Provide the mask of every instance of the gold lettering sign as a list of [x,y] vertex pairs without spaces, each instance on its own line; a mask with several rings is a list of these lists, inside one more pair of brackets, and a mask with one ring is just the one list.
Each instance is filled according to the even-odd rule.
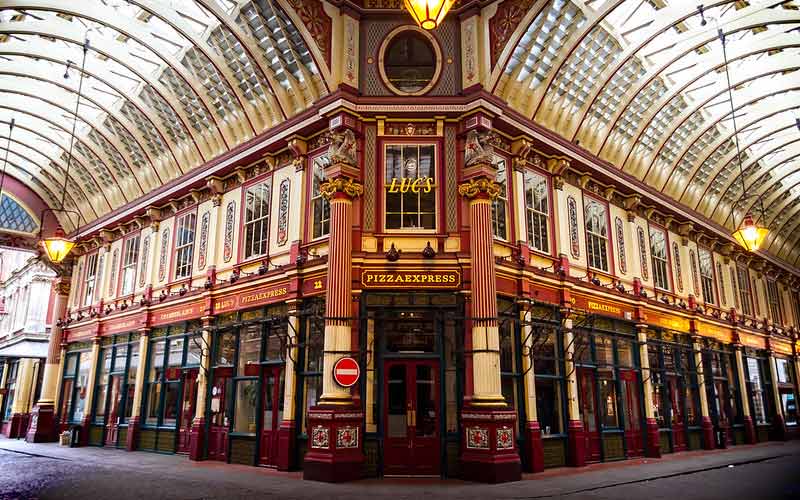
[[434,186],[433,179],[430,177],[423,177],[421,178],[393,178],[388,188],[388,193],[404,193],[411,192],[416,194],[421,192],[426,193],[430,193]]
[[604,303],[600,303],[592,301],[587,301],[587,309],[592,310],[599,311],[609,313],[616,315],[622,316],[622,310],[618,307]]
[[218,298],[214,302],[214,312],[219,313],[246,307],[253,307],[270,303],[275,302],[288,295],[289,291],[289,285],[285,283],[280,284],[245,292],[235,295],[230,295]]
[[585,311],[601,313],[601,315],[618,317],[628,319],[632,319],[633,311],[624,307],[624,305],[590,298],[576,293],[571,299],[571,303],[577,308]]
[[170,309],[156,313],[155,318],[153,321],[153,325],[158,325],[188,319],[199,316],[201,310],[201,306],[197,304],[189,305],[183,307]]
[[667,316],[661,316],[663,315],[648,312],[647,317],[648,323],[674,330],[684,332],[690,332],[690,321],[684,318]]
[[374,270],[363,270],[361,280],[363,288],[395,288],[418,289],[449,289],[458,288],[461,283],[459,270],[408,270],[396,271]]

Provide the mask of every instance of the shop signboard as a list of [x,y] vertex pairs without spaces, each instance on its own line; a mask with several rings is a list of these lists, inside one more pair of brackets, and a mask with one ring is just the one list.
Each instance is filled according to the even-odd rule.
[[647,322],[652,325],[680,332],[686,333],[690,332],[690,323],[689,319],[678,316],[662,314],[648,311],[647,314]]
[[374,269],[367,269],[362,272],[361,279],[362,287],[368,289],[458,289],[461,284],[461,276],[458,270],[407,269],[400,270]]
[[153,311],[151,326],[157,326],[197,318],[201,316],[203,312],[203,304],[200,300],[190,303],[186,303],[158,310]]
[[223,296],[214,299],[214,313],[217,314],[242,309],[255,307],[280,301],[286,299],[289,294],[289,286],[288,282],[280,282],[282,283],[262,286],[257,288]]
[[614,317],[629,320],[633,320],[633,309],[625,304],[599,299],[595,297],[590,297],[578,294],[572,294],[572,300],[573,306],[578,309],[603,316]]
[[122,317],[110,318],[102,322],[102,335],[109,335],[137,330],[145,325],[146,318],[144,314],[138,312],[138,314]]

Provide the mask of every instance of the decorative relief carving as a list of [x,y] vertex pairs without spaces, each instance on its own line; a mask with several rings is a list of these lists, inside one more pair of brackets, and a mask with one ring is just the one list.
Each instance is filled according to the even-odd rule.
[[329,438],[329,428],[322,426],[317,426],[312,429],[311,447],[318,449],[328,449],[330,441]]
[[162,231],[161,238],[161,245],[160,250],[159,265],[158,278],[159,282],[163,281],[166,277],[167,259],[167,254],[169,243],[169,238],[170,234],[168,228],[166,228]]
[[113,296],[115,293],[116,281],[117,273],[117,269],[119,261],[119,250],[115,249],[112,254],[110,277],[108,291],[108,296]]
[[577,202],[574,197],[570,195],[567,199],[568,217],[570,240],[570,250],[572,257],[576,259],[580,258],[579,232],[578,227]]
[[200,238],[198,246],[198,270],[202,270],[205,269],[207,258],[207,253],[210,219],[210,212],[206,211],[201,217],[200,230]]
[[362,206],[365,231],[373,231],[375,227],[375,197],[376,171],[375,167],[376,157],[376,145],[377,127],[371,124],[365,127],[364,166],[364,185],[365,189],[364,196],[364,202]]
[[649,273],[647,261],[646,244],[644,231],[641,227],[637,227],[638,248],[639,252],[641,269],[641,276],[643,280],[649,280]]
[[145,237],[142,243],[142,247],[138,282],[138,286],[141,287],[145,286],[148,259],[150,252],[150,242],[151,238],[149,234],[147,237]]
[[344,34],[344,58],[345,80],[354,87],[358,86],[357,77],[357,51],[355,38],[358,27],[358,22],[344,15],[345,36]]
[[230,201],[226,207],[223,253],[223,259],[226,263],[230,261],[233,255],[233,240],[234,232],[235,210],[235,201]]
[[484,192],[492,200],[496,199],[502,191],[502,186],[493,180],[482,178],[472,179],[458,186],[458,193],[468,199],[474,198]]
[[289,216],[290,194],[290,179],[286,178],[281,183],[279,187],[279,197],[278,206],[279,204],[277,235],[277,240],[278,246],[282,246],[286,244],[288,240],[288,226]]
[[467,135],[464,154],[464,162],[466,167],[469,167],[480,164],[492,163],[494,156],[494,149],[490,142],[490,133],[479,134],[476,130],[471,130]]
[[475,32],[476,28],[476,23],[468,22],[463,25],[463,34],[462,36],[464,60],[463,59],[464,80],[467,87],[477,80],[477,54],[476,43],[477,37]]
[[492,67],[494,67],[498,60],[500,55],[513,33],[533,4],[535,0],[505,0],[498,5],[496,13],[489,21],[491,60]]
[[[457,207],[458,201],[456,175],[447,175],[445,179],[447,228],[448,231],[457,231]],[[456,172],[456,133],[454,127],[450,126],[445,128],[444,137],[444,150],[445,166],[448,172]]]
[[364,189],[362,185],[351,179],[341,178],[337,178],[337,179],[325,181],[320,186],[320,193],[330,200],[337,192],[341,192],[353,198],[363,195]]
[[496,432],[496,449],[498,450],[513,449],[514,445],[513,430],[509,428],[499,428]]
[[436,124],[431,122],[416,123],[410,122],[405,123],[393,122],[386,122],[384,126],[384,135],[405,136],[432,136],[436,135]]
[[678,291],[682,293],[684,289],[683,285],[682,274],[682,267],[680,255],[680,250],[679,246],[677,242],[672,243],[673,258],[675,269],[676,284]]
[[694,250],[690,248],[689,256],[690,254],[690,262],[693,290],[695,296],[699,296],[699,290],[700,290],[698,277],[697,270],[697,262]]
[[337,449],[358,448],[358,427],[352,426],[345,426],[337,429],[337,436],[336,445]]
[[726,301],[725,278],[722,271],[721,263],[717,261],[716,265],[716,269],[718,278],[719,288],[720,302],[722,306],[727,306]]
[[331,135],[331,141],[328,152],[328,156],[332,164],[338,163],[342,163],[353,166],[357,165],[357,152],[355,135],[352,130],[348,129],[341,133],[335,133]]
[[329,68],[331,64],[331,44],[332,22],[331,18],[326,13],[320,0],[287,0],[289,4],[295,11],[300,18],[303,24],[309,32],[316,43]]
[[619,217],[615,217],[615,227],[617,243],[619,265],[618,266],[621,273],[626,274],[627,272],[627,265],[624,232],[624,225],[622,219]]
[[308,151],[313,151],[317,149],[330,144],[331,142],[331,133],[327,130],[309,139],[307,142]]
[[467,427],[467,449],[483,449],[488,450],[489,448],[488,429],[481,427]]

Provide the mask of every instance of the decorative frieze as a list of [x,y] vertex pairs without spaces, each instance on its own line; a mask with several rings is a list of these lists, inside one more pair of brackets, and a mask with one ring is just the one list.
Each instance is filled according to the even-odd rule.
[[570,252],[572,257],[576,259],[580,258],[579,232],[578,227],[577,203],[574,197],[570,195],[567,199],[568,219],[570,242]]
[[476,449],[489,450],[489,445],[488,428],[478,427],[469,427],[467,430],[467,449]]
[[693,291],[695,296],[699,296],[700,290],[698,275],[697,266],[697,261],[695,253],[693,249],[690,249],[689,256],[690,254],[690,262],[691,272],[693,287]]
[[336,447],[339,449],[349,449],[358,448],[358,439],[359,431],[358,427],[352,426],[345,426],[337,428],[337,434]]
[[682,272],[682,267],[680,255],[680,250],[679,246],[677,242],[672,243],[673,258],[675,269],[676,286],[679,292],[683,293],[684,289],[683,285]]
[[290,193],[290,179],[286,178],[280,183],[279,190],[277,240],[278,246],[282,246],[286,244],[288,240],[288,227],[289,215]]
[[223,256],[223,262],[230,262],[233,255],[233,243],[234,231],[235,209],[236,205],[235,201],[230,201],[226,207],[224,233]]
[[619,217],[615,217],[615,229],[617,242],[618,258],[618,268],[622,274],[627,274],[627,265],[625,244],[624,231],[624,225],[622,219]]
[[198,270],[202,270],[205,269],[207,261],[207,253],[209,232],[210,220],[210,212],[206,211],[201,217],[200,228],[200,237],[198,245]]
[[532,7],[534,0],[504,0],[498,6],[495,14],[489,21],[489,36],[491,63],[493,68],[494,67],[512,35],[522,20]]
[[496,429],[496,449],[500,450],[504,450],[513,449],[514,445],[513,430],[510,428],[505,427]]
[[329,428],[322,426],[317,426],[312,429],[311,438],[311,447],[317,449],[328,449],[330,445],[329,432]]
[[108,295],[112,297],[115,293],[115,291],[117,276],[117,270],[119,262],[119,249],[114,249],[112,255],[110,275],[108,290]]
[[647,259],[647,248],[645,236],[644,231],[642,227],[638,226],[637,231],[638,246],[641,270],[641,278],[644,280],[649,280],[649,273]]
[[351,179],[339,177],[335,179],[323,182],[320,186],[320,191],[322,195],[329,199],[333,198],[336,193],[341,192],[352,198],[354,198],[362,195],[364,191],[363,185]]
[[150,252],[150,242],[151,238],[148,234],[144,239],[142,243],[142,247],[140,265],[138,283],[138,287],[144,287],[146,280],[146,274],[149,254]]
[[161,234],[161,241],[159,261],[158,281],[160,282],[164,281],[166,277],[167,267],[167,258],[169,243],[169,239],[170,233],[168,228],[164,228]]

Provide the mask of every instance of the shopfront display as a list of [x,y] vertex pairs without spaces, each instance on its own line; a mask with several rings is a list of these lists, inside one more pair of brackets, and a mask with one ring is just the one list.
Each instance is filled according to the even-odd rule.
[[104,341],[100,351],[100,363],[96,378],[92,434],[90,433],[90,444],[104,444],[108,446],[124,447],[126,443],[127,420],[132,415],[136,373],[140,362],[138,333],[127,333],[109,337]]
[[740,428],[744,425],[741,407],[741,394],[735,371],[734,353],[731,346],[714,341],[707,340],[704,356],[705,387],[710,407],[710,414],[716,433],[715,439],[717,447],[724,447],[735,444],[735,429]]

